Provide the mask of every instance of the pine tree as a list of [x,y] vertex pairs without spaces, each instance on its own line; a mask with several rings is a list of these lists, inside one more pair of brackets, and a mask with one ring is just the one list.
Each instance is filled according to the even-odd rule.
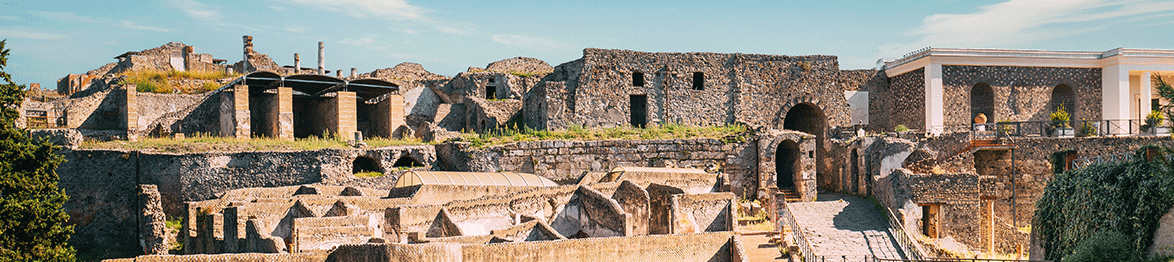
[[55,154],[55,146],[46,141],[33,141],[24,130],[16,126],[21,103],[25,95],[24,86],[13,83],[10,75],[4,72],[9,52],[5,47],[6,40],[0,40],[0,261],[75,261],[75,250],[66,243],[73,231],[73,227],[67,224],[69,217],[61,208],[68,197],[57,186],[58,177],[55,171],[58,165],[64,161],[62,157]]

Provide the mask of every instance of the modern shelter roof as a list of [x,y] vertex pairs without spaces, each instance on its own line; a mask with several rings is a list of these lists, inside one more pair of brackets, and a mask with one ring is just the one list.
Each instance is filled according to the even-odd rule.
[[418,185],[459,185],[482,186],[557,186],[558,184],[548,179],[533,174],[521,173],[498,172],[494,173],[470,172],[421,171],[409,171],[400,176],[395,185],[396,188]]
[[289,87],[297,94],[317,97],[330,93],[340,91],[354,91],[363,101],[395,91],[399,91],[399,87],[393,83],[378,79],[355,79],[350,81],[325,75],[309,74],[302,74],[283,76],[272,72],[262,71],[257,71],[244,76],[241,82],[249,86],[250,94],[258,94],[279,87]]

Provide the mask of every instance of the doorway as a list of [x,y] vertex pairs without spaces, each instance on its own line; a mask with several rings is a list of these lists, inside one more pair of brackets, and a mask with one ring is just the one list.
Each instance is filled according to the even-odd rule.
[[648,121],[647,112],[647,95],[630,95],[630,122],[633,126],[638,128],[642,128],[646,127]]
[[785,140],[780,142],[776,149],[775,161],[776,181],[777,188],[782,189],[786,189],[795,188],[795,177],[799,163],[800,152],[798,144],[791,140]]

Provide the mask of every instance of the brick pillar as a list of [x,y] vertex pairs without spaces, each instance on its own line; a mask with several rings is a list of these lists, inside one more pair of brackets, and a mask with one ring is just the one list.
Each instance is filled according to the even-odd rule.
[[247,138],[251,137],[251,123],[249,106],[248,85],[236,85],[233,89],[222,91],[221,98],[220,125],[221,135],[226,137]]
[[364,136],[377,136],[391,138],[394,131],[400,126],[405,125],[405,120],[403,107],[404,103],[404,98],[400,95],[389,95],[387,98],[375,105],[371,115],[370,130],[371,134],[364,134]]
[[335,109],[335,123],[330,127],[335,135],[345,141],[354,139],[354,134],[357,130],[356,94],[354,92],[342,91],[338,91],[336,97],[332,99],[333,105],[329,105]]
[[139,121],[139,117],[137,101],[137,87],[134,85],[126,85],[121,88],[125,93],[124,97],[123,110],[125,118],[124,126],[126,131],[127,139],[130,140],[136,140],[139,129],[138,123]]
[[275,121],[277,121],[274,137],[289,140],[294,140],[292,101],[292,88],[286,87],[279,87],[277,90],[276,102],[273,109],[278,113]]

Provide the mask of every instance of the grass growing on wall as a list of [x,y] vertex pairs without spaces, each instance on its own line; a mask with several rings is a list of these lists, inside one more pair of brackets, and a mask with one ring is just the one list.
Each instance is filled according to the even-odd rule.
[[662,139],[705,138],[715,138],[740,141],[751,135],[748,128],[742,125],[704,126],[686,126],[674,123],[669,123],[658,126],[651,126],[647,128],[624,127],[608,128],[584,128],[580,126],[572,126],[564,130],[534,130],[527,127],[514,127],[482,133],[464,133],[461,138],[477,147],[491,146],[524,141],[557,140],[639,140]]
[[[314,150],[330,148],[352,148],[345,140],[333,137],[322,138],[318,137],[301,138],[293,140],[289,140],[270,138],[251,138],[247,139],[222,137],[201,134],[197,134],[192,136],[180,139],[168,138],[141,138],[136,141],[117,140],[113,141],[88,141],[81,144],[79,148],[88,149],[146,150],[162,152],[185,153],[219,151],[271,151],[294,150]],[[417,139],[400,139],[368,138],[362,141],[371,147],[381,147],[403,145],[421,145],[428,144]]]
[[183,80],[198,80],[211,81],[239,76],[238,74],[229,74],[219,71],[214,72],[192,71],[178,71],[172,70],[168,71],[152,70],[134,70],[121,73],[124,78],[119,84],[135,84],[137,92],[160,93],[166,94],[175,93],[177,89],[182,93],[201,93],[210,91],[220,87],[220,85],[214,82],[205,82],[196,84],[195,86],[185,87],[175,84]]

